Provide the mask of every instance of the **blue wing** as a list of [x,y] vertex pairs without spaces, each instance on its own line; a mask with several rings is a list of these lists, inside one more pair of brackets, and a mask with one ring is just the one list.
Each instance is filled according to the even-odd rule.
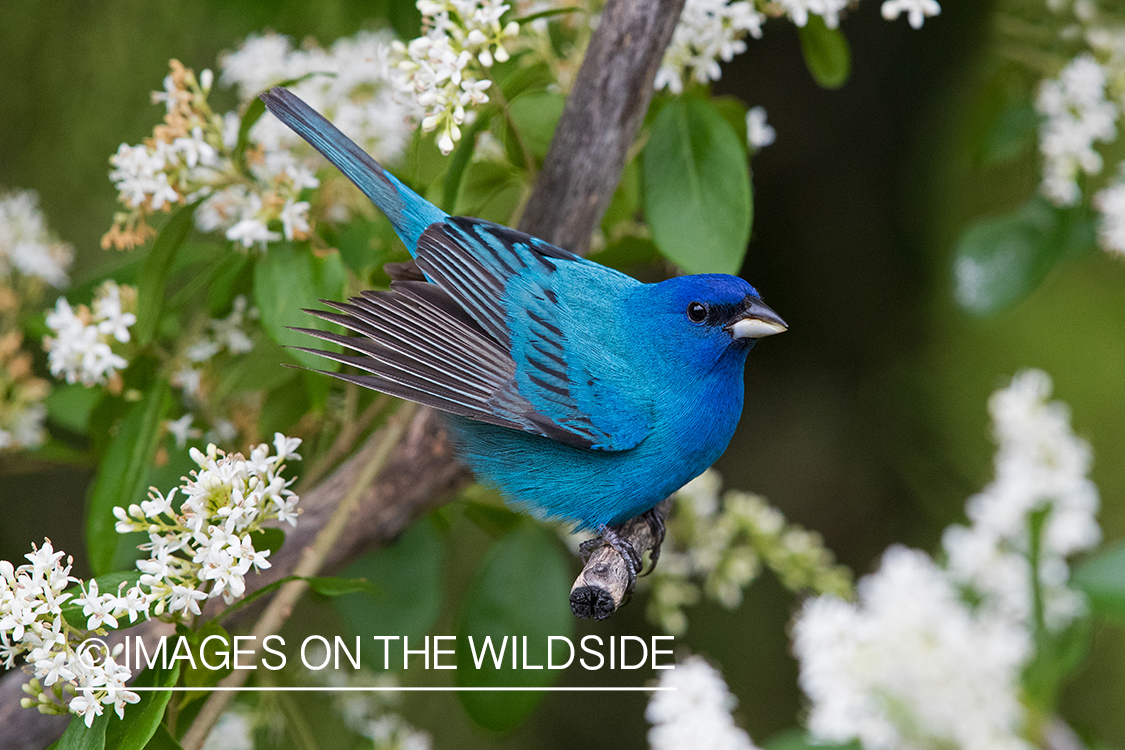
[[426,276],[448,293],[474,321],[509,352],[516,369],[504,393],[530,403],[529,418],[542,429],[569,433],[563,442],[601,450],[625,450],[635,446],[650,432],[652,405],[630,387],[637,379],[631,365],[615,354],[618,347],[610,334],[617,320],[613,303],[622,291],[640,282],[592,263],[531,236],[489,222],[466,218],[452,218],[429,227],[418,240],[417,264]]
[[419,239],[417,264],[432,282],[395,282],[389,292],[368,291],[346,303],[324,302],[340,312],[307,311],[361,335],[347,336],[309,329],[297,329],[351,349],[358,355],[303,349],[358,368],[368,374],[326,373],[339,378],[475,420],[532,433],[578,447],[616,452],[634,447],[649,433],[651,405],[620,387],[636,380],[598,331],[587,332],[580,324],[592,311],[571,309],[554,287],[565,280],[568,265],[596,269],[602,277],[607,270],[526,235],[486,222],[458,218],[430,226]]

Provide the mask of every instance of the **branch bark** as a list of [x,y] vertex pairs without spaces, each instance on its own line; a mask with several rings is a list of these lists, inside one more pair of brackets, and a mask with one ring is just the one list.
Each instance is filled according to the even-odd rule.
[[[584,619],[604,620],[627,602],[632,593],[628,590],[629,576],[625,561],[617,551],[607,545],[597,549],[590,555],[572,587],[570,598],[571,609],[575,616]],[[651,524],[641,515],[625,522],[614,529],[623,540],[631,544],[639,557],[654,547],[659,541]],[[666,499],[654,508],[662,518],[666,518],[672,504],[670,499]]]
[[565,106],[536,187],[526,207],[520,225],[521,230],[576,253],[584,254],[618,183],[625,160],[651,100],[655,75],[682,11],[685,0],[610,0],[606,5]]
[[[585,251],[618,182],[628,149],[632,144],[652,96],[652,82],[685,0],[609,0],[591,41],[538,181],[519,228],[577,253]],[[456,460],[438,419],[427,409],[417,416],[382,473],[362,497],[355,515],[324,562],[325,570],[337,568],[363,552],[391,542],[416,519],[441,503],[469,477]],[[328,521],[336,504],[362,472],[366,451],[361,450],[341,465],[329,478],[302,496],[303,518],[282,549],[271,560],[273,567],[248,581],[248,588],[263,586],[290,573],[297,566],[302,552]],[[0,750],[41,750],[61,734],[69,717],[46,716],[19,706],[26,675],[18,669],[0,680]],[[161,623],[146,626],[154,635]],[[640,540],[633,543],[643,553]]]

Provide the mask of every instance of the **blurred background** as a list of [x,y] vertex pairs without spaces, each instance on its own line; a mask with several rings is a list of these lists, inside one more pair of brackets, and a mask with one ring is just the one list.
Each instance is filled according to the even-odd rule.
[[[1056,265],[1028,296],[991,316],[972,317],[954,302],[952,260],[957,239],[969,221],[1010,210],[1027,199],[1037,184],[1032,150],[1001,171],[981,172],[971,144],[994,65],[991,2],[950,2],[920,31],[881,19],[877,2],[863,2],[842,24],[852,48],[852,77],[839,91],[822,90],[810,77],[792,24],[771,21],[764,36],[726,67],[714,90],[766,108],[778,139],[753,159],[754,219],[750,249],[742,273],[790,324],[789,334],[761,343],[748,362],[746,410],[734,442],[718,465],[727,486],[761,493],[794,521],[822,533],[836,556],[862,576],[895,541],[933,552],[944,527],[963,518],[964,501],[992,476],[986,398],[1021,368],[1040,367],[1055,379],[1055,396],[1071,405],[1074,428],[1093,445],[1106,539],[1125,537],[1125,263],[1096,251]],[[418,29],[410,2],[327,0],[321,2],[218,0],[180,2],[27,0],[4,5],[0,45],[0,189],[35,188],[52,229],[77,248],[75,283],[118,258],[98,246],[117,204],[106,161],[121,143],[140,143],[161,113],[149,100],[173,56],[198,72],[251,33],[267,29],[328,44],[340,36],[390,23],[406,34]],[[796,606],[793,599],[767,572],[753,585],[740,609],[729,611],[705,602],[690,612],[690,631],[676,641],[717,660],[740,703],[738,718],[758,743],[796,724],[802,708],[786,629]],[[552,695],[510,736],[493,735],[471,725],[448,695],[410,697],[402,710],[411,722],[434,733],[435,747],[575,747],[644,748],[644,696]],[[0,559],[15,560],[44,535],[69,552],[83,549],[81,521],[89,470],[23,462],[0,473]],[[1095,635],[1093,657],[1065,690],[1062,714],[1080,731],[1125,747],[1125,638],[1107,624]],[[640,601],[604,624],[579,623],[577,633],[648,634]],[[291,626],[297,632],[338,627],[330,607],[307,601]],[[485,542],[469,539],[445,561],[450,592],[465,578],[457,561],[478,554]],[[563,685],[622,680],[631,676],[566,673]],[[232,92],[216,92],[217,110],[235,106]]]

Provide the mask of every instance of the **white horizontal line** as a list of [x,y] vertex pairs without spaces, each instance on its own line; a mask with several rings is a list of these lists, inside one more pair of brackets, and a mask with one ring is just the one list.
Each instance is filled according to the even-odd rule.
[[675,687],[613,686],[576,687],[570,686],[538,687],[512,686],[499,687],[415,686],[371,687],[291,686],[249,687],[245,686],[229,687],[220,686],[206,687],[195,687],[177,686],[175,687],[128,687],[132,692],[193,692],[197,691],[210,692],[481,692],[494,691],[517,692],[530,691],[557,692],[645,692],[676,691]]

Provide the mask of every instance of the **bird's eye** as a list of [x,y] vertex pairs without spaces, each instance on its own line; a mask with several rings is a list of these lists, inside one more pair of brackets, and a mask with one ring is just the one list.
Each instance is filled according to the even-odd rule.
[[698,302],[691,302],[687,308],[687,315],[690,321],[697,324],[702,323],[707,319],[709,310],[706,304]]

